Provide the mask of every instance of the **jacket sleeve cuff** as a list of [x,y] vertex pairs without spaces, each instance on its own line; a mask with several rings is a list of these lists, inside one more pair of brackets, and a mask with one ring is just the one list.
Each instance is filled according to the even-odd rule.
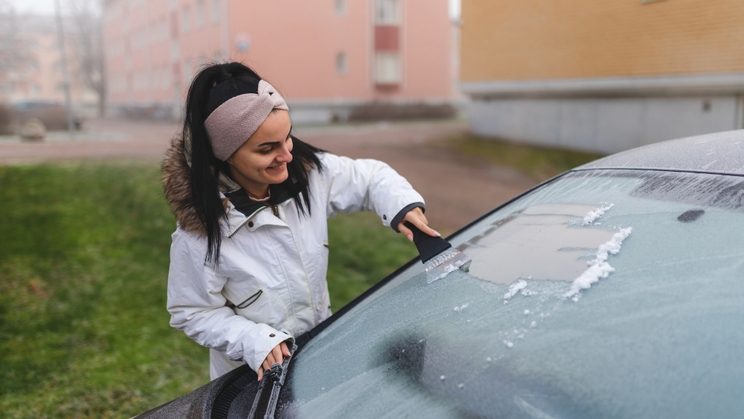
[[399,211],[395,217],[391,221],[390,226],[394,231],[399,232],[397,227],[404,218],[407,213],[417,207],[421,208],[425,213],[425,207],[424,203],[420,202],[417,202],[410,204],[405,207]]
[[273,348],[283,342],[288,341],[294,342],[294,337],[284,332],[281,332],[268,325],[259,323],[257,325],[256,333],[252,336],[255,338],[254,345],[254,350],[252,356],[247,356],[243,359],[253,370],[257,372],[261,365]]

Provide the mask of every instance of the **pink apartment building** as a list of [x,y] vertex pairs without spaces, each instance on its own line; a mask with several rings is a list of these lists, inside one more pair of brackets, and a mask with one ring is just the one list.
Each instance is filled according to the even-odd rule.
[[104,36],[106,48],[110,110],[136,109],[178,116],[189,84],[196,71],[206,63],[236,60],[249,65],[278,88],[290,105],[294,122],[322,122],[346,119],[354,107],[371,102],[402,104],[417,103],[435,104],[450,103],[455,97],[454,27],[449,17],[447,0],[106,0],[104,8]]
[[[14,15],[16,34],[25,52],[23,61],[17,63],[8,70],[0,74],[0,102],[14,103],[26,101],[55,101],[64,104],[63,75],[58,34],[57,23],[54,16],[27,14]],[[69,76],[71,99],[78,113],[94,113],[97,97],[95,91],[86,86],[79,68],[81,51],[78,49],[76,28],[73,21],[66,19],[64,23],[65,27],[65,47]]]

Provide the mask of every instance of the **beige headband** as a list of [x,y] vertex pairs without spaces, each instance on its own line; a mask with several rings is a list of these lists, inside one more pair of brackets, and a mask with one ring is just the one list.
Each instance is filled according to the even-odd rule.
[[289,110],[285,101],[272,85],[262,79],[258,85],[258,94],[248,93],[231,98],[215,109],[205,121],[205,126],[215,157],[223,161],[227,159],[250,138],[274,109]]

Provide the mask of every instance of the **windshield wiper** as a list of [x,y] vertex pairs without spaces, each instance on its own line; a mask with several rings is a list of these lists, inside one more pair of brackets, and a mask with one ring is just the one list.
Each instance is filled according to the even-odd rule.
[[291,356],[283,358],[283,364],[275,363],[267,372],[266,370],[260,383],[255,398],[247,419],[256,419],[260,418],[267,419],[274,419],[275,412],[279,396],[285,380],[292,356],[297,351],[297,345],[293,344],[290,350]]

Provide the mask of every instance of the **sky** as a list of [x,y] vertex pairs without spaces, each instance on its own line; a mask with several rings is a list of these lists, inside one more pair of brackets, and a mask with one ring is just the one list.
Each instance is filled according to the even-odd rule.
[[[6,0],[16,11],[21,13],[32,12],[46,14],[53,14],[55,11],[55,0]],[[65,0],[59,0],[64,11],[64,6]]]
[[[32,12],[46,14],[53,14],[55,11],[55,0],[7,0],[7,2],[13,6],[16,11],[23,13],[28,12]],[[458,17],[460,12],[460,0],[449,0],[450,4],[449,11],[450,9],[450,15],[454,17]],[[60,2],[62,10],[65,10],[66,0],[57,0]]]

